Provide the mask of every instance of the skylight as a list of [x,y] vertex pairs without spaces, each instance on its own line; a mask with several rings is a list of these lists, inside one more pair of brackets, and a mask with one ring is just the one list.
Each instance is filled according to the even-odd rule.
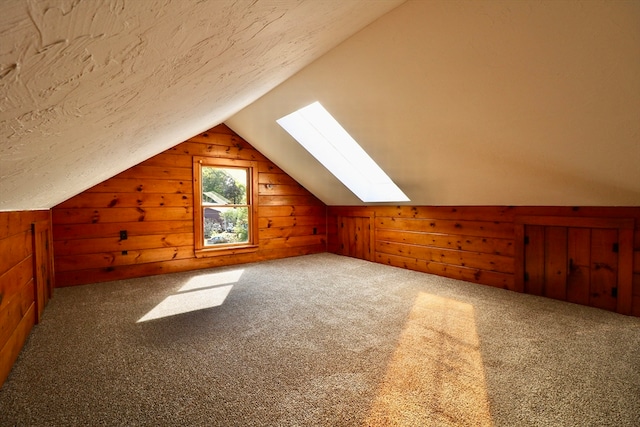
[[277,123],[281,126],[363,202],[395,202],[410,201],[407,197],[375,162],[318,101],[277,120]]

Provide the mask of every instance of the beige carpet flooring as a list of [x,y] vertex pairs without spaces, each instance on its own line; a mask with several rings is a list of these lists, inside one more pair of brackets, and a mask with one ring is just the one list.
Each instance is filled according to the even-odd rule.
[[640,320],[605,311],[438,277],[330,254],[319,254],[260,263],[59,289],[45,311],[42,323],[35,327],[10,376],[0,391],[0,426],[576,426],[640,426]]

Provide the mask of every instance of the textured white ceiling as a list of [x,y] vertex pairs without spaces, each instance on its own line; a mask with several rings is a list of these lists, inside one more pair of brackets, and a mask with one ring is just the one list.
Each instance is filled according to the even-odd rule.
[[218,124],[263,95],[346,38],[402,2],[398,0],[260,0],[256,1],[204,0],[75,1],[71,0],[1,0],[0,9],[0,211],[48,208],[198,133]]
[[292,140],[274,120],[317,100],[333,114],[417,205],[549,205],[640,206],[640,1],[417,1],[404,3],[334,49],[253,104],[226,121],[228,125],[329,205],[354,205],[362,203]]

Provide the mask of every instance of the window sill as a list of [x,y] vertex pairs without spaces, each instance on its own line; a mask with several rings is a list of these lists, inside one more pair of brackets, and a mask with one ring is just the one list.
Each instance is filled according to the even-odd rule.
[[255,252],[259,249],[259,245],[242,245],[244,246],[239,246],[216,248],[196,249],[194,252],[196,258],[215,257],[219,256],[232,255]]

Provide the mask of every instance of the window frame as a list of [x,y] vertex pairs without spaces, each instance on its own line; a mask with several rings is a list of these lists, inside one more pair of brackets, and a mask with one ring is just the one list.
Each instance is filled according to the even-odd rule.
[[[204,257],[230,255],[258,251],[258,205],[257,201],[258,181],[258,162],[245,160],[199,156],[193,156],[194,228],[194,253],[197,258]],[[243,243],[208,246],[204,245],[204,210],[202,192],[202,166],[225,168],[231,167],[247,169],[248,173],[246,201],[249,207],[248,211],[249,219],[248,242]]]

